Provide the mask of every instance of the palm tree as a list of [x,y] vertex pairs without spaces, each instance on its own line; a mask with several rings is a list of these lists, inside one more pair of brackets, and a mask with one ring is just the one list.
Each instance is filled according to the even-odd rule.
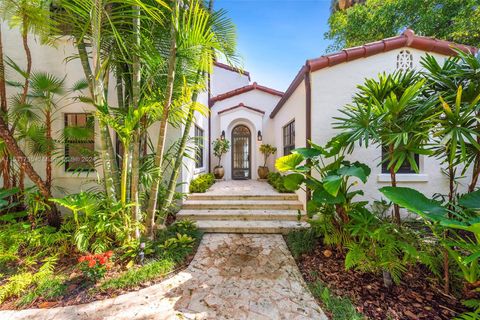
[[[462,175],[473,165],[472,177],[468,189],[470,193],[475,190],[480,172],[480,133],[478,121],[480,110],[480,88],[478,70],[480,70],[480,60],[471,54],[459,53],[459,57],[448,58],[441,66],[431,55],[423,58],[421,63],[426,70],[424,74],[428,82],[428,89],[425,94],[434,102],[434,106],[438,109],[439,116],[432,119],[434,143],[432,147],[433,152],[447,167],[446,172],[449,182],[448,202],[451,204],[449,208],[450,212],[454,211],[453,203],[457,202],[457,180],[459,168],[463,167]],[[449,254],[445,249],[443,266],[444,270],[444,290],[447,294],[450,288],[449,271]],[[448,239],[448,230],[443,236]]]
[[173,8],[170,29],[170,46],[167,66],[168,66],[166,90],[163,96],[163,114],[161,118],[158,142],[156,151],[155,164],[159,174],[157,176],[152,185],[147,210],[147,234],[152,238],[155,226],[156,211],[158,207],[158,193],[162,170],[162,160],[167,132],[167,127],[171,104],[171,92],[176,75],[176,65],[182,65],[186,63],[196,71],[192,74],[194,84],[199,82],[205,83],[204,73],[210,73],[216,53],[224,54],[230,60],[232,55],[232,32],[231,23],[227,20],[218,19],[217,25],[214,18],[198,0],[191,0],[187,6]]
[[[457,105],[455,99],[460,93],[461,102],[466,104],[473,103],[480,94],[480,56],[476,56],[470,53],[466,53],[459,51],[458,56],[449,58],[441,65],[431,56],[427,56],[420,62],[426,71],[424,74],[428,82],[428,88],[427,95],[434,98],[438,103],[440,95],[448,105]],[[470,125],[464,128],[472,131],[474,136],[477,136],[475,143],[471,143],[467,136],[455,141],[461,148],[460,153],[458,158],[464,163],[464,168],[462,171],[462,175],[473,165],[472,177],[467,190],[472,193],[475,189],[480,175],[480,149],[478,149],[480,142],[478,135],[480,128],[477,123],[468,122],[474,114],[469,114],[462,124],[464,126]],[[475,106],[475,111],[477,118],[480,117],[480,108]],[[450,146],[452,155],[456,150],[457,146]],[[459,93],[460,86],[462,89]],[[453,198],[451,194],[449,198]]]
[[[31,1],[23,0],[18,1],[8,0],[2,0],[0,3],[0,12],[2,12],[2,21],[5,20],[9,22],[10,27],[19,27],[27,62],[26,69],[21,72],[25,80],[18,101],[25,105],[27,99],[30,83],[30,78],[32,67],[31,51],[29,45],[29,33],[33,33],[41,36],[42,40],[47,41],[50,31],[55,30],[55,22],[50,17],[48,7],[44,1],[36,0]],[[13,156],[17,162],[20,169],[19,178],[19,186],[22,187],[25,173],[38,188],[43,197],[48,200],[51,196],[50,191],[48,186],[34,169],[29,160],[14,138],[15,130],[15,126],[9,127],[8,112],[8,106],[6,102],[4,66],[5,67],[3,52],[1,52],[0,59],[1,78],[0,89],[0,94],[2,97],[2,114],[0,121],[0,136],[9,154]],[[51,203],[51,209],[47,214],[47,218],[50,224],[54,226],[59,226],[60,222],[60,216],[55,206]],[[4,165],[3,170],[4,180],[9,180],[10,172],[11,169],[9,156],[5,155],[3,158]],[[5,186],[10,186],[9,181]]]
[[[370,143],[385,148],[386,157],[380,161],[387,164],[391,179],[391,184],[394,188],[397,184],[396,173],[406,161],[416,173],[419,169],[414,154],[426,154],[430,153],[425,148],[429,140],[429,134],[432,124],[428,121],[433,115],[431,105],[423,104],[419,96],[425,81],[421,79],[412,71],[398,71],[391,75],[381,74],[378,79],[367,79],[364,85],[359,86],[359,92],[354,98],[354,104],[346,106],[340,110],[343,115],[336,118],[335,128],[345,130],[342,134],[349,135],[347,142],[351,148],[356,141],[368,147]],[[400,210],[398,205],[394,205],[393,220],[400,225]]]
[[[211,16],[209,22],[211,26],[211,30],[207,30],[215,34],[211,43],[205,44],[200,56],[206,55],[209,56],[215,56],[215,53],[220,52],[226,57],[228,61],[236,61],[235,49],[236,45],[235,36],[235,27],[231,21],[226,16],[226,12],[222,10],[213,12],[213,1],[210,1],[208,7]],[[195,111],[204,114],[209,111],[204,109],[197,102],[198,90],[193,90],[192,97],[187,118],[185,122],[183,134],[180,143],[178,154],[182,155],[186,152],[187,146],[190,136],[190,131],[194,121]],[[163,219],[167,213],[167,210],[171,207],[175,192],[180,171],[183,161],[183,156],[179,156],[176,160],[173,167],[171,176],[168,184],[166,196],[162,205],[159,217]],[[196,78],[199,79],[195,83],[204,83],[207,78],[207,73],[198,68]],[[206,34],[204,38],[209,38]]]

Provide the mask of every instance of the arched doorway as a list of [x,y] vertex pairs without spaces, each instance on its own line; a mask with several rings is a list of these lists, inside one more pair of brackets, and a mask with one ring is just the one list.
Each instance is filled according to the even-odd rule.
[[250,130],[247,126],[243,125],[238,125],[233,128],[232,133],[232,179],[236,180],[249,179],[251,178],[251,134]]

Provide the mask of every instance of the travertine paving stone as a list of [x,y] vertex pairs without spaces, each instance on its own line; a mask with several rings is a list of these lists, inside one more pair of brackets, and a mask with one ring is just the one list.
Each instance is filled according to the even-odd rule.
[[237,195],[278,195],[278,192],[271,186],[267,183],[262,181],[250,180],[230,180],[226,181],[217,181],[204,195]]
[[15,312],[9,311],[0,312],[0,319],[16,320],[21,319],[43,320],[48,319],[220,319],[327,319],[308,290],[281,235],[229,234],[206,234],[193,261],[187,269],[159,284],[114,298],[83,305],[58,308],[47,310],[34,309]]

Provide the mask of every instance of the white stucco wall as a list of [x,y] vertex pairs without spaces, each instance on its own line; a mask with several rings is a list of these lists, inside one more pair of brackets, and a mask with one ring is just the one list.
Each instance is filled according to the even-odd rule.
[[[190,151],[190,158],[185,157],[183,161],[182,173],[180,177],[180,182],[184,182],[178,188],[180,192],[187,193],[189,189],[189,184],[192,179],[200,174],[208,173],[209,169],[208,159],[209,145],[209,141],[208,137],[209,131],[208,115],[204,115],[197,111],[195,114],[195,125],[204,130],[204,139],[203,166],[200,168],[196,168],[195,157],[194,153]],[[205,108],[208,109],[208,92],[202,92],[198,97],[198,102],[204,105]],[[195,137],[195,127],[193,124],[190,130],[190,137]],[[193,147],[193,141],[190,141],[188,146]],[[184,132],[184,126],[182,126],[181,131]]]
[[[55,40],[55,46],[45,46],[33,35],[29,35],[29,43],[32,54],[33,72],[48,72],[60,78],[65,77],[65,87],[70,88],[76,82],[85,78],[82,66],[78,58],[67,62],[67,58],[77,55],[77,51],[72,42],[65,37]],[[64,165],[57,164],[52,167],[53,185],[52,192],[55,197],[60,197],[67,193],[76,193],[99,185],[95,182],[103,175],[101,166],[97,167],[95,172],[83,173],[74,173],[65,171]],[[9,57],[22,67],[26,67],[26,60],[20,36],[17,29],[11,29],[4,23],[2,27],[4,50],[4,55]],[[55,114],[52,126],[52,132],[54,137],[60,138],[64,128],[64,113],[78,113],[95,111],[94,107],[89,104],[73,101],[68,98]],[[177,128],[169,126],[168,134],[166,143],[167,147],[180,138],[184,127]],[[190,181],[181,179],[190,179],[194,171],[194,164],[192,160],[187,160],[180,176],[181,181]],[[159,125],[155,123],[148,130],[152,145],[157,146]],[[45,178],[45,162],[41,159],[34,159],[31,163],[41,176]],[[112,105],[117,103],[114,79],[110,79],[110,83],[108,100]],[[196,120],[208,136],[208,122],[205,116],[197,115]],[[100,145],[100,140],[98,123],[95,122],[95,148],[98,152]],[[7,66],[7,80],[22,80]],[[208,107],[208,97],[205,91],[199,97],[199,101]],[[64,157],[64,147],[58,146],[58,157]],[[15,93],[14,89],[7,87],[7,97]],[[188,190],[188,185],[183,184],[178,188],[183,191]],[[115,143],[115,133],[111,131],[113,143]],[[207,151],[205,151],[205,163],[207,163]],[[171,173],[166,173],[164,177],[169,178]],[[83,94],[88,95],[88,91]]]
[[[47,72],[57,77],[62,78],[66,76],[65,81],[65,87],[70,88],[77,81],[85,78],[83,70],[79,61],[75,59],[67,63],[65,59],[77,54],[72,42],[64,38],[58,39],[55,43],[55,47],[41,45],[40,40],[30,33],[28,42],[32,53],[32,72]],[[95,185],[94,181],[97,177],[97,173],[101,175],[101,167],[97,172],[85,173],[76,173],[66,172],[63,165],[54,165],[52,174],[53,178],[53,184],[55,187],[62,187],[62,192],[57,188],[52,189],[54,196],[61,196],[64,192],[78,192],[83,189],[88,189]],[[11,29],[3,22],[2,27],[4,51],[4,55],[10,58],[22,67],[26,68],[26,59],[18,29]],[[52,132],[54,136],[59,137],[64,127],[64,114],[69,113],[93,111],[94,107],[88,104],[70,101],[60,109],[56,111],[52,125]],[[41,158],[32,163],[34,167],[41,176],[45,178],[45,163]],[[17,74],[7,66],[6,75],[7,79],[11,79],[22,80]],[[97,124],[94,129],[96,134],[95,143],[97,149],[100,141],[98,135],[99,129]],[[16,91],[11,87],[7,87],[7,96],[11,96]],[[109,91],[109,99],[116,99],[113,89]],[[64,149],[60,148],[60,155],[63,155]]]
[[[320,70],[312,73],[312,140],[316,143],[322,145],[339,132],[332,128],[333,117],[341,116],[339,109],[351,102],[359,84],[363,84],[365,78],[376,78],[379,72],[392,72],[396,70],[396,59],[400,49],[367,57]],[[420,156],[420,174],[398,174],[398,185],[412,187],[428,195],[436,193],[446,193],[448,185],[448,181],[441,171],[442,167],[438,161],[431,157]],[[364,190],[366,200],[377,200],[381,198],[381,194],[377,189],[390,184],[389,176],[381,173],[381,169],[378,165],[381,157],[381,149],[374,146],[368,148],[362,147],[357,147],[353,154],[349,156],[351,161],[360,161],[370,166],[372,170],[368,183],[364,186],[360,184],[359,188]],[[420,58],[426,53],[419,50],[407,48],[413,54],[414,68],[420,69]],[[447,57],[437,54],[432,54],[438,61],[442,61]]]
[[[283,127],[295,119],[295,147],[297,148],[306,146],[306,98],[305,81],[302,81],[283,106],[272,120],[273,124],[274,138],[274,142],[277,149],[277,153],[276,158],[284,156],[283,151]],[[305,204],[306,200],[306,194],[301,190],[297,192],[301,201]]]
[[[272,122],[269,115],[280,99],[279,96],[273,95],[257,89],[216,102],[211,109],[212,141],[219,137],[224,130],[226,137],[231,142],[232,129],[237,125],[244,124],[250,129],[252,136],[251,140],[252,144],[251,167],[251,179],[258,179],[257,168],[263,164],[263,157],[259,150],[259,148],[262,143],[275,145],[275,139],[273,135]],[[222,164],[225,169],[225,179],[231,179],[231,159],[232,155],[231,150],[222,158]],[[240,103],[259,110],[263,110],[264,114],[242,107],[219,114],[220,111],[234,107],[240,104]],[[212,149],[212,169],[217,164],[217,160],[213,155]],[[262,131],[262,142],[257,140],[258,130]],[[270,170],[273,170],[273,158],[272,156],[268,164]]]
[[231,71],[214,65],[213,67],[213,71],[211,75],[211,93],[212,97],[223,93],[228,92],[241,87],[248,85],[250,81],[248,76],[246,74],[242,74],[238,72]]

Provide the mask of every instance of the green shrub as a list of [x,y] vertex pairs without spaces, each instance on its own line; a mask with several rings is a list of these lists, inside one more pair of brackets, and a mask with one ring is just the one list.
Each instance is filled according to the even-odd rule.
[[100,285],[99,290],[104,291],[112,289],[126,289],[135,287],[144,282],[153,280],[162,277],[175,270],[178,266],[184,262],[188,255],[192,253],[196,244],[200,241],[201,233],[192,221],[186,220],[182,220],[174,223],[164,230],[158,231],[155,242],[151,244],[154,248],[154,254],[149,255],[149,261],[144,266],[134,267],[119,275],[118,277],[106,280]]
[[284,176],[277,172],[270,172],[267,177],[267,180],[269,184],[279,192],[282,193],[293,193],[293,191],[288,190],[284,185]]
[[167,229],[160,231],[157,235],[154,245],[155,257],[160,257],[173,260],[178,263],[182,262],[186,256],[192,252],[195,245],[200,240],[202,233],[199,231],[194,222],[187,220],[180,220],[171,225]]
[[190,188],[189,186],[190,193],[205,193],[215,182],[215,177],[213,174],[209,173],[210,174],[203,174],[194,179],[190,182]]

